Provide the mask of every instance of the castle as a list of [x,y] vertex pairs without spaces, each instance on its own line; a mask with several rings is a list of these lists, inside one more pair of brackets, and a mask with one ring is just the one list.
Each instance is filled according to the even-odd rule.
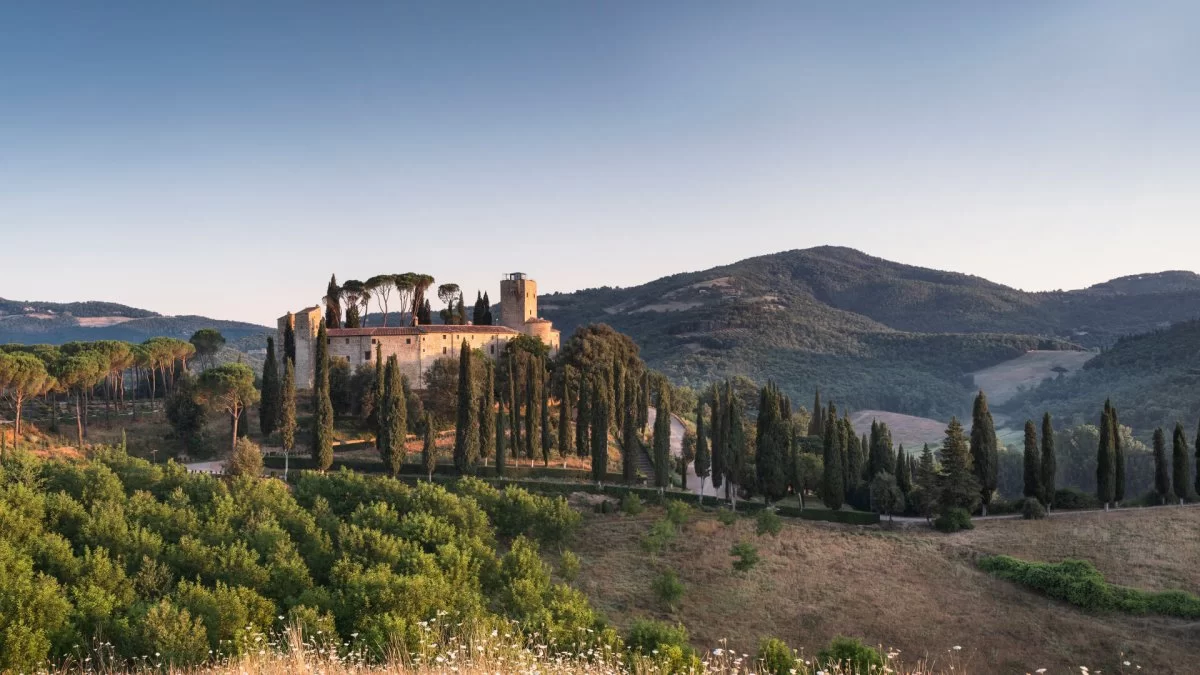
[[[447,325],[439,324],[393,327],[327,328],[329,357],[346,359],[352,369],[365,364],[374,364],[377,345],[382,348],[382,358],[396,355],[401,372],[416,389],[424,388],[424,374],[438,358],[458,355],[462,341],[494,359],[500,356],[507,342],[521,334],[536,337],[548,346],[552,355],[557,353],[560,346],[560,333],[548,320],[537,317],[537,283],[522,273],[506,274],[501,281],[500,325]],[[320,325],[324,318],[324,309],[317,305],[280,317],[277,322],[278,357],[282,363],[285,330],[290,323],[295,335],[296,351],[294,366],[297,389],[312,388],[314,372],[314,346]]]

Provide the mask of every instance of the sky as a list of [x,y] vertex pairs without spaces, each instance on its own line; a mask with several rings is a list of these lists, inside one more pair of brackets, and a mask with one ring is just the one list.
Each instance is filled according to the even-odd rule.
[[833,243],[909,264],[967,272],[1030,291],[1083,287],[1112,277],[1168,269],[1199,269],[1200,230],[1200,4],[1191,1],[813,2],[799,1],[406,2],[16,1],[0,3],[0,297],[49,301],[108,300],[159,311],[265,323],[319,299],[332,272],[341,280],[414,270],[474,290],[497,292],[502,273],[526,271],[544,292],[634,284],[782,250]]

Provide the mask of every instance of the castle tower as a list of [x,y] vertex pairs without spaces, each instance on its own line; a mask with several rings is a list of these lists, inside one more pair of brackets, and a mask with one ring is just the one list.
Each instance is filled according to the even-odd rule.
[[527,278],[525,273],[508,273],[501,281],[501,325],[526,333],[526,321],[537,318],[537,285],[535,281]]

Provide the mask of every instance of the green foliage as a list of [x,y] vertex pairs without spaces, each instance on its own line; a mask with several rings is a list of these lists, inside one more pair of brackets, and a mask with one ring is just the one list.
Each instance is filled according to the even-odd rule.
[[818,653],[818,662],[827,669],[843,668],[846,672],[861,673],[876,672],[884,667],[884,656],[876,649],[865,645],[858,639],[838,636],[834,638],[827,647]]
[[972,458],[961,425],[956,418],[952,418],[942,445],[942,467],[937,484],[938,492],[938,508],[943,514],[952,509],[963,509],[969,514],[979,504],[980,496],[979,482],[972,468]]
[[637,515],[643,512],[644,508],[641,498],[637,494],[631,493],[627,493],[622,496],[620,504],[621,512],[627,515]]
[[318,329],[314,353],[314,375],[312,395],[312,405],[314,412],[312,419],[312,440],[311,455],[319,470],[326,471],[333,463],[333,435],[334,415],[330,395],[328,339],[324,323]]
[[463,474],[471,472],[478,460],[479,450],[478,412],[475,396],[475,380],[472,366],[473,360],[471,351],[466,340],[463,340],[460,348],[457,394],[457,410],[455,420],[455,441],[453,453],[454,466],[458,472]]
[[1002,555],[982,558],[978,563],[982,569],[1000,578],[1019,583],[1052,597],[1091,611],[1114,611],[1139,615],[1157,614],[1193,620],[1200,617],[1200,597],[1181,591],[1147,591],[1109,584],[1091,563],[1083,560],[1066,560],[1060,563],[1030,562]]
[[790,415],[790,404],[773,381],[768,383],[761,391],[759,403],[759,414],[757,420],[755,465],[758,490],[768,502],[781,499],[787,494],[788,478],[788,461],[791,435],[790,421],[784,414]]
[[825,506],[832,510],[839,510],[845,501],[845,477],[843,468],[844,444],[846,440],[843,433],[843,429],[837,417],[836,407],[830,403],[824,427],[823,467],[824,473],[821,488],[821,497]]
[[760,536],[767,534],[772,536],[776,536],[782,531],[782,521],[778,514],[773,510],[769,509],[764,509],[759,511],[756,517],[756,533]]
[[677,528],[681,528],[687,521],[690,517],[693,508],[688,504],[682,501],[671,500],[666,503],[666,517],[668,521]]
[[973,529],[974,525],[971,520],[970,514],[966,509],[959,507],[952,507],[943,511],[934,521],[934,527],[942,532],[949,533]]
[[718,522],[725,526],[731,526],[736,523],[738,516],[736,512],[728,509],[721,509],[717,511]]
[[631,625],[626,637],[626,645],[632,651],[645,657],[652,657],[662,665],[662,672],[695,672],[701,668],[700,659],[690,645],[688,632],[681,624],[676,626],[648,619],[635,619]]
[[790,675],[803,670],[803,663],[795,651],[788,646],[783,640],[771,637],[761,639],[755,659],[760,665],[759,672],[775,675]]
[[905,496],[898,486],[895,478],[892,474],[885,472],[879,472],[870,483],[870,490],[871,500],[877,513],[890,516],[899,513],[903,513],[905,509]]
[[977,395],[974,402],[969,446],[973,472],[980,492],[980,500],[985,515],[998,485],[998,445],[993,418],[990,412],[985,394],[981,390]]
[[191,375],[184,373],[176,380],[174,389],[164,404],[165,414],[176,436],[185,442],[191,448],[197,447],[200,443],[206,415],[205,407],[197,401],[196,383]]
[[655,578],[651,584],[656,597],[670,610],[675,610],[683,596],[685,589],[683,584],[674,570],[667,569]]
[[760,558],[757,548],[748,542],[739,542],[730,548],[730,555],[734,557],[733,565],[734,571],[745,573],[754,567],[760,562]]
[[238,439],[233,453],[228,463],[227,473],[234,476],[246,476],[257,477],[262,474],[263,466],[263,456],[259,446],[247,438],[243,437]]
[[677,530],[670,520],[660,519],[653,524],[648,532],[641,540],[641,545],[644,550],[649,553],[660,553],[671,542],[676,538]]
[[578,556],[570,550],[564,550],[560,557],[560,575],[568,582],[574,581],[578,576],[581,564]]
[[1066,510],[1084,510],[1100,508],[1102,505],[1094,495],[1084,492],[1076,488],[1062,488],[1055,491],[1054,495],[1053,504],[1054,508]]
[[1023,500],[1021,510],[1023,518],[1027,520],[1039,520],[1046,517],[1046,511],[1038,499],[1030,497]]
[[1173,435],[1173,469],[1172,474],[1174,491],[1176,496],[1181,499],[1185,499],[1192,495],[1191,470],[1188,454],[1188,442],[1181,424],[1176,423]]

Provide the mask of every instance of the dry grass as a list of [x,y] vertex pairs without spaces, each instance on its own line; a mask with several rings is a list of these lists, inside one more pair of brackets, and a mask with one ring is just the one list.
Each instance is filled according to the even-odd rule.
[[[991,521],[972,532],[947,536],[924,530],[890,531],[800,521],[788,523],[778,538],[756,536],[751,519],[724,527],[709,515],[693,521],[662,556],[646,557],[637,543],[659,514],[651,510],[639,517],[592,516],[576,550],[583,561],[580,585],[612,620],[622,627],[641,615],[685,623],[698,646],[707,646],[726,636],[734,649],[751,653],[760,638],[774,635],[811,654],[837,635],[859,636],[867,643],[898,649],[907,660],[961,656],[960,671],[1030,673],[1041,667],[1053,672],[1077,672],[1080,665],[1107,673],[1128,672],[1184,673],[1200,660],[1200,625],[1174,620],[1113,615],[1090,615],[977,571],[972,558],[981,553],[1006,553],[1043,561],[1075,556],[1091,559],[1115,582],[1149,588],[1183,588],[1195,592],[1200,584],[1200,547],[1194,534],[1200,526],[1200,508],[1053,518],[1045,522]],[[650,593],[652,579],[665,568],[674,568],[687,588],[677,612],[667,613]],[[743,576],[732,571],[729,547],[742,540],[754,542],[764,560]]]
[[907,450],[919,455],[923,444],[928,443],[933,447],[938,447],[943,440],[949,420],[942,421],[878,410],[863,410],[851,414],[851,422],[855,429],[869,430],[873,420],[886,423],[891,431],[894,442],[905,446]]
[[1095,352],[1085,351],[1057,351],[1035,350],[1026,353],[1019,357],[973,373],[975,385],[986,393],[991,404],[997,405],[1007,401],[1017,394],[1022,388],[1029,389],[1034,387],[1046,378],[1057,377],[1054,367],[1060,367],[1070,372],[1081,368],[1086,361],[1095,356]]

